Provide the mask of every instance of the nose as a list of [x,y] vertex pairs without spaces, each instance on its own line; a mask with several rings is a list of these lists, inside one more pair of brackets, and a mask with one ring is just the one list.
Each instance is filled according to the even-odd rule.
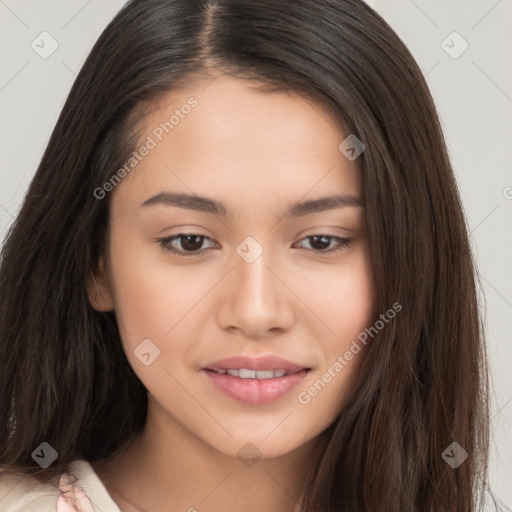
[[262,254],[254,261],[249,263],[235,253],[232,259],[233,270],[227,275],[228,282],[224,282],[223,290],[220,296],[221,305],[217,312],[217,321],[222,328],[235,332],[243,333],[246,337],[257,338],[268,337],[290,329],[295,320],[293,294],[283,283],[283,279],[269,258],[269,251],[263,250]]

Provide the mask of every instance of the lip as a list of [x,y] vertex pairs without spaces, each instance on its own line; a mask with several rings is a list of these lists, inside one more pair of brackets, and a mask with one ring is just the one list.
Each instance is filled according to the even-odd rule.
[[[298,365],[287,360],[276,356],[266,356],[255,358],[244,356],[235,356],[217,361],[202,369],[201,372],[215,388],[231,398],[246,404],[261,405],[276,401],[286,395],[304,379],[309,372],[310,368]],[[252,370],[285,370],[289,374],[269,379],[243,378],[217,373],[213,370],[234,369],[241,368]]]

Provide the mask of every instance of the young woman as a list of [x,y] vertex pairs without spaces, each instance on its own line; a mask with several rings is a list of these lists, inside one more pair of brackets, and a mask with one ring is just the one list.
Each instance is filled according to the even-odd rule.
[[74,84],[18,216],[3,247],[0,275],[0,403],[0,509],[7,511],[228,511],[473,511],[482,508],[488,449],[487,374],[473,263],[463,211],[434,105],[419,67],[393,30],[363,1],[132,0],[118,14],[97,41]]

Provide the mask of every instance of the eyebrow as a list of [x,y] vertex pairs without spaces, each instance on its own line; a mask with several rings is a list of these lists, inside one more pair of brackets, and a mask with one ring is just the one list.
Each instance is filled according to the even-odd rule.
[[[162,192],[144,201],[139,207],[143,208],[156,205],[173,206],[186,209],[213,214],[219,216],[233,218],[233,212],[229,210],[221,203],[210,198],[180,193]],[[364,207],[364,200],[358,196],[350,195],[332,195],[322,198],[298,202],[289,207],[288,216],[297,217],[328,210],[350,206],[353,207]]]

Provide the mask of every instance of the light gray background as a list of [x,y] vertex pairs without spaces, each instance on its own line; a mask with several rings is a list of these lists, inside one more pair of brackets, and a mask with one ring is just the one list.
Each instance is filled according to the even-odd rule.
[[[480,270],[486,304],[488,345],[494,385],[492,409],[493,441],[490,475],[490,487],[503,503],[512,508],[512,397],[510,320],[512,316],[512,241],[510,226],[512,203],[512,177],[510,172],[512,161],[512,0],[374,0],[368,2],[390,23],[407,45],[425,73],[439,111],[467,214],[475,254]],[[0,163],[0,235],[2,239],[18,210],[76,74],[101,31],[124,4],[126,0],[0,0]],[[44,30],[58,42],[57,50],[46,59],[41,58],[30,46]],[[450,34],[456,30],[469,46],[457,59],[449,55],[445,49],[456,55],[464,46],[463,40]]]

